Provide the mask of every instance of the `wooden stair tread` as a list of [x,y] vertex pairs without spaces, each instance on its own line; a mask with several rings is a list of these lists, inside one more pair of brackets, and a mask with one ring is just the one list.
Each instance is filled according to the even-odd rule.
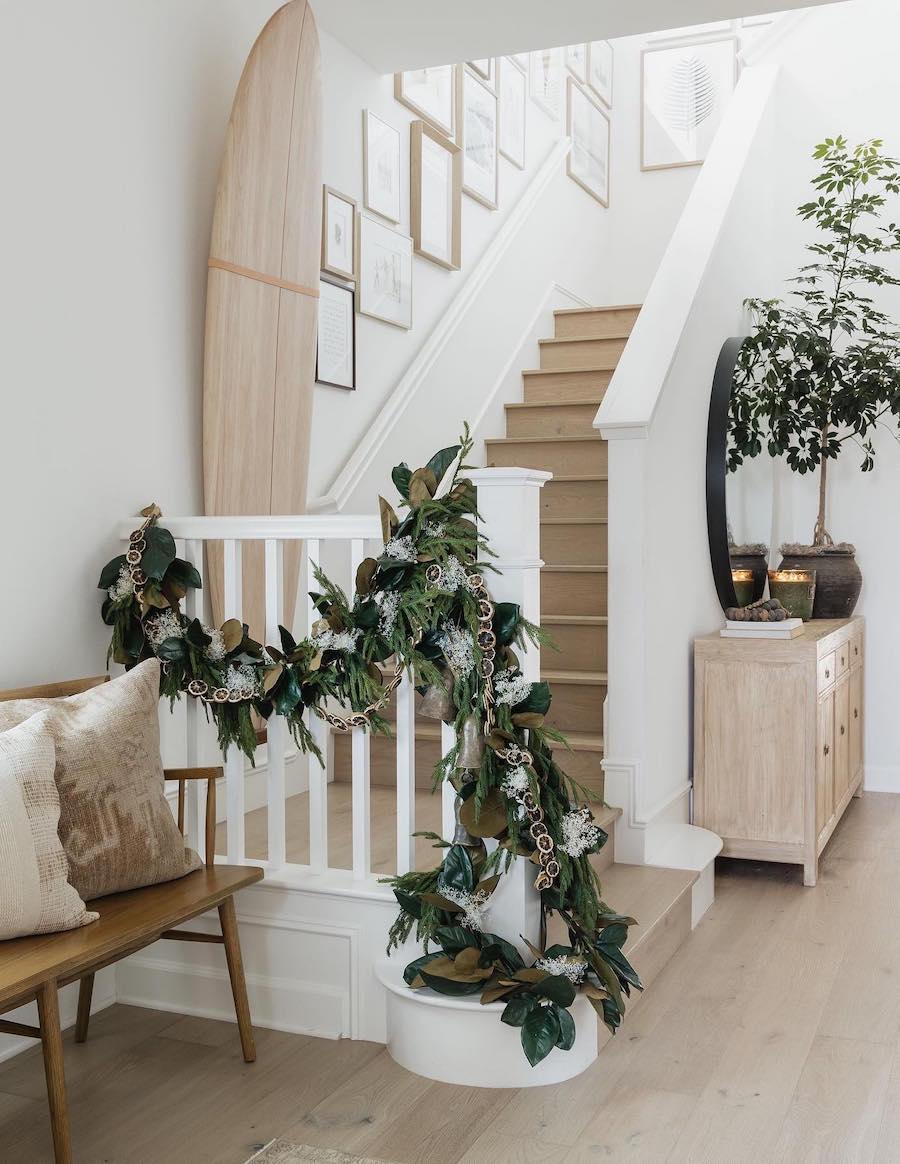
[[560,315],[592,314],[594,313],[619,311],[628,310],[640,310],[643,305],[638,303],[631,304],[622,304],[598,306],[588,306],[564,309],[554,309],[553,316]]
[[542,668],[541,677],[551,683],[559,683],[583,685],[606,685],[608,681],[608,673],[597,671],[574,671],[546,669]]
[[527,369],[522,372],[523,376],[562,375],[579,375],[613,371],[618,361],[618,356],[612,362],[599,365],[594,365],[570,369]]
[[555,517],[541,516],[540,524],[545,525],[585,525],[608,524],[608,518],[594,517]]
[[655,925],[663,919],[685,893],[689,893],[699,874],[692,870],[682,870],[643,865],[630,865],[614,862],[602,872],[603,899],[613,905],[618,912],[635,918],[638,924],[630,929],[624,951],[635,954],[651,933]]
[[539,340],[539,344],[546,345],[569,343],[595,342],[598,340],[626,340],[631,336],[629,331],[599,334],[595,336],[580,336],[552,337]]
[[[504,404],[504,409],[509,410],[554,409],[577,408],[583,408],[590,405],[592,401],[585,401],[561,400],[557,401],[516,402]],[[601,402],[598,399],[597,404]]]
[[555,443],[592,442],[603,442],[598,432],[594,429],[592,432],[581,435],[574,435],[524,436],[497,438],[490,438],[485,441],[488,446],[497,445],[509,445]]
[[572,475],[566,475],[554,474],[551,480],[547,481],[545,487],[556,482],[577,482],[608,481],[608,474]]
[[608,616],[590,615],[542,614],[542,624],[547,623],[557,625],[608,625]]
[[542,572],[550,572],[557,573],[561,572],[570,573],[608,573],[608,565],[563,565],[555,564],[553,565],[545,565],[541,567]]

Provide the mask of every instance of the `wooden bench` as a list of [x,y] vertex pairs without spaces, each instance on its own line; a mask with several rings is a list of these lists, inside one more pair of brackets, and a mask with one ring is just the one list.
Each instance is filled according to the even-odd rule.
[[[59,988],[76,981],[80,983],[75,1035],[76,1043],[87,1039],[94,976],[97,971],[161,939],[218,943],[224,945],[244,1060],[252,1063],[256,1056],[234,904],[234,893],[262,879],[263,871],[258,868],[215,864],[216,781],[222,774],[222,768],[166,769],[165,779],[178,782],[178,826],[184,832],[185,789],[190,779],[207,782],[204,858],[206,866],[174,881],[104,897],[88,903],[89,908],[100,913],[99,920],[79,929],[0,942],[0,1015],[36,999],[39,1016],[39,1027],[0,1019],[0,1033],[40,1038],[43,1053],[56,1164],[72,1163],[58,997]],[[79,693],[106,681],[106,676],[0,693],[0,699],[61,697]],[[177,926],[216,907],[221,923],[221,935],[175,930]]]

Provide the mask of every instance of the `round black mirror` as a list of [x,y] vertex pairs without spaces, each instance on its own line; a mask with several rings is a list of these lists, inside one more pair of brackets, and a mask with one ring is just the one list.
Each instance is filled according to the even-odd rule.
[[713,376],[708,421],[706,461],[706,492],[708,536],[713,577],[722,609],[746,605],[762,597],[766,585],[769,534],[771,527],[771,484],[767,458],[746,460],[729,470],[729,434],[731,426],[732,388],[738,356],[745,337],[732,337],[723,343]]

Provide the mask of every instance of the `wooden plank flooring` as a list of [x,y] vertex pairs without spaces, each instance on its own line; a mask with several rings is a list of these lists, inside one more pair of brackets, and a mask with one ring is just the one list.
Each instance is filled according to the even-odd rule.
[[[229,1024],[117,1006],[94,1017],[89,1043],[77,1047],[67,1035],[66,1050],[76,1161],[88,1164],[242,1164],[257,1145],[277,1136],[405,1164],[490,1164],[502,1162],[632,1161],[636,1164],[895,1163],[900,1157],[900,917],[895,906],[900,865],[900,797],[870,793],[853,803],[822,861],[819,886],[804,890],[796,867],[721,861],[715,905],[690,939],[664,968],[642,1002],[590,1071],[566,1084],[535,1090],[478,1090],[432,1083],[406,1073],[376,1044],[328,1041],[258,1029],[259,1062],[242,1064],[236,1028]],[[0,1067],[0,1160],[14,1164],[48,1164],[52,1159],[39,1051],[31,1051]]]

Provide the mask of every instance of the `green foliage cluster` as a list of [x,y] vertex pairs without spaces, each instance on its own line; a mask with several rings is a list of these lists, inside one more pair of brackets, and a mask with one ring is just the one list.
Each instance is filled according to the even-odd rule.
[[800,219],[813,223],[822,234],[805,248],[813,257],[792,280],[791,300],[750,298],[746,301],[755,325],[742,346],[734,378],[729,424],[728,471],[765,450],[772,456],[783,456],[792,470],[802,474],[820,471],[820,498],[814,545],[832,544],[825,523],[827,466],[850,444],[858,447],[863,472],[872,469],[875,457],[874,432],[882,424],[895,433],[900,423],[900,334],[890,317],[876,307],[870,289],[899,285],[900,278],[882,263],[900,250],[900,225],[883,219],[889,196],[900,194],[900,161],[883,153],[881,140],[873,139],[851,148],[841,136],[817,144],[813,155],[822,165],[812,184],[817,196],[797,208]]

